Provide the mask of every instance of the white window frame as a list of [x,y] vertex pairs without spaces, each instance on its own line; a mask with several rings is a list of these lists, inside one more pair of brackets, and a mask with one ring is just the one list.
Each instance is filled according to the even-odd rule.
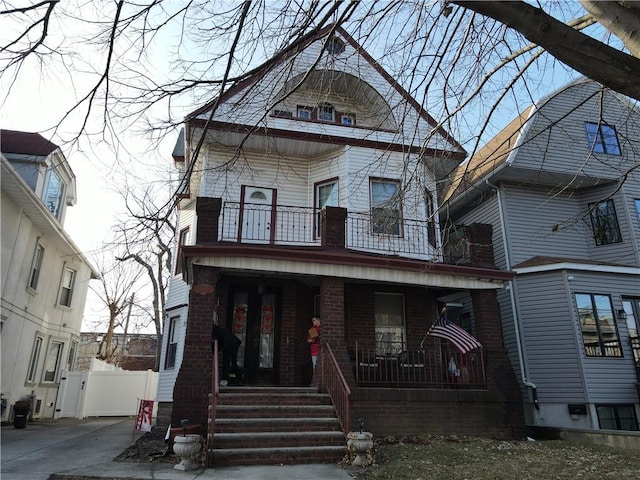
[[44,341],[43,337],[38,335],[35,339],[33,345],[28,367],[27,374],[26,382],[31,384],[36,383],[39,359],[42,347]]
[[[47,176],[44,189],[43,191],[42,200],[46,207],[56,219],[60,219],[62,215],[66,186],[66,185],[59,173],[52,167],[48,167]],[[58,182],[58,189],[50,194],[50,190],[52,187],[52,179],[54,175]]]
[[[316,210],[316,217],[317,221],[316,228],[316,238],[321,236],[321,210],[327,206],[339,206],[339,179],[333,179],[316,184],[315,188],[316,204],[315,206]],[[328,187],[333,186],[330,196],[325,197],[321,196],[320,192],[323,187]]]
[[28,284],[28,288],[33,291],[37,291],[38,284],[41,272],[42,272],[42,267],[45,251],[45,246],[38,240],[36,244],[32,261]]
[[356,123],[355,115],[353,114],[342,114],[341,117],[341,124],[347,126],[354,126]]
[[313,108],[304,106],[298,106],[296,111],[296,115],[298,119],[308,120],[312,120],[313,118]]
[[187,227],[179,231],[175,265],[174,274],[175,276],[182,275],[182,270],[181,266],[183,257],[182,250],[182,246],[188,245],[190,228]]
[[79,346],[79,342],[75,340],[71,340],[70,345],[69,351],[67,357],[66,371],[70,371],[74,369],[75,363]]
[[[70,308],[72,304],[76,277],[78,271],[66,265],[65,264],[62,274],[60,283],[60,287],[58,297],[58,305],[63,307]],[[65,300],[63,303],[63,294],[67,293]],[[66,275],[69,274],[69,277]]]
[[318,105],[317,110],[317,119],[320,121],[330,122],[335,123],[335,116],[336,114],[335,109],[332,104],[327,103],[323,103]]
[[[402,235],[402,211],[400,199],[400,190],[401,186],[400,181],[388,179],[370,178],[370,201],[371,223],[371,234],[384,234],[399,237]],[[394,185],[395,191],[392,195],[387,195],[383,198],[378,198],[375,193],[379,190],[374,186],[378,184],[381,185]]]
[[44,364],[42,378],[42,383],[55,383],[58,381],[62,356],[64,349],[64,344],[62,341],[52,340],[49,344]]
[[164,365],[164,369],[166,370],[175,369],[177,361],[178,333],[178,329],[180,322],[180,316],[171,316],[169,319],[169,323],[167,331],[167,346]]
[[[375,327],[376,349],[376,354],[381,355],[399,355],[406,347],[406,326],[405,303],[404,295],[400,293],[375,292],[374,307]],[[394,307],[399,307],[397,311],[391,312]]]

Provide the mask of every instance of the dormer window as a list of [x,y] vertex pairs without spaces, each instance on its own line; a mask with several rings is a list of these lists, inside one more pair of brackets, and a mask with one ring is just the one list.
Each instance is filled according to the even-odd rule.
[[65,185],[58,174],[53,168],[48,168],[46,183],[43,195],[43,200],[47,208],[57,219],[61,219],[62,205],[64,197]]
[[317,110],[318,120],[330,122],[335,122],[335,110],[331,104],[326,103],[319,105]]

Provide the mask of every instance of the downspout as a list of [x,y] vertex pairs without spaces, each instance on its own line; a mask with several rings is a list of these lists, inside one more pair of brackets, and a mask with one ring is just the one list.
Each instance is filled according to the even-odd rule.
[[[539,411],[540,408],[537,396],[537,386],[529,380],[525,370],[525,364],[522,349],[522,345],[515,297],[512,280],[510,280],[507,288],[509,292],[513,321],[516,340],[517,350],[522,380],[524,385],[532,390],[532,394],[534,407]],[[507,270],[511,270],[511,263],[508,246],[502,197],[501,193],[501,189],[486,179],[485,183],[496,192],[499,214],[499,219],[501,227],[501,232],[504,249],[505,261]]]

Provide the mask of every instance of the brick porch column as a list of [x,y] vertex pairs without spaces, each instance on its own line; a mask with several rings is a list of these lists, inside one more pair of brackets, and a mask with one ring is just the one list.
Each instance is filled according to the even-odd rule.
[[469,255],[471,265],[480,267],[495,268],[494,254],[492,237],[493,227],[489,224],[475,223],[465,227],[465,235],[469,243]]
[[345,248],[346,242],[346,223],[347,211],[345,208],[337,207],[325,207],[322,212],[321,219],[321,246],[325,248]]
[[191,425],[200,424],[204,433],[207,427],[209,395],[211,388],[212,366],[213,358],[211,344],[211,332],[213,320],[213,312],[217,302],[216,287],[218,276],[218,269],[197,265],[193,265],[193,281],[189,296],[189,307],[182,361],[174,386],[171,422],[172,427],[180,426],[181,419],[189,419]]
[[218,222],[222,207],[222,199],[210,197],[197,197],[196,202],[197,225],[196,240],[196,244],[210,244],[218,241],[219,227],[219,222]]
[[[355,386],[355,379],[347,350],[345,327],[344,308],[344,280],[331,277],[322,277],[320,284],[320,314],[322,322],[321,341],[323,346],[328,343],[331,347],[340,368],[349,386],[353,390]],[[313,377],[312,385],[319,386],[322,373],[322,362],[325,352],[323,348],[319,357],[317,366]]]

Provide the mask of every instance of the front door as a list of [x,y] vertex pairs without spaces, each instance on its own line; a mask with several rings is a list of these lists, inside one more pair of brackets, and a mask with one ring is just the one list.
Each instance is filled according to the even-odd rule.
[[243,185],[241,189],[240,231],[239,235],[241,243],[273,243],[275,240],[275,209],[274,205],[276,196],[274,189],[247,186]]
[[248,285],[231,288],[230,299],[232,330],[242,341],[238,354],[238,362],[244,373],[246,384],[273,384],[277,381],[275,365],[278,357],[275,352],[279,298],[277,290],[262,286]]

